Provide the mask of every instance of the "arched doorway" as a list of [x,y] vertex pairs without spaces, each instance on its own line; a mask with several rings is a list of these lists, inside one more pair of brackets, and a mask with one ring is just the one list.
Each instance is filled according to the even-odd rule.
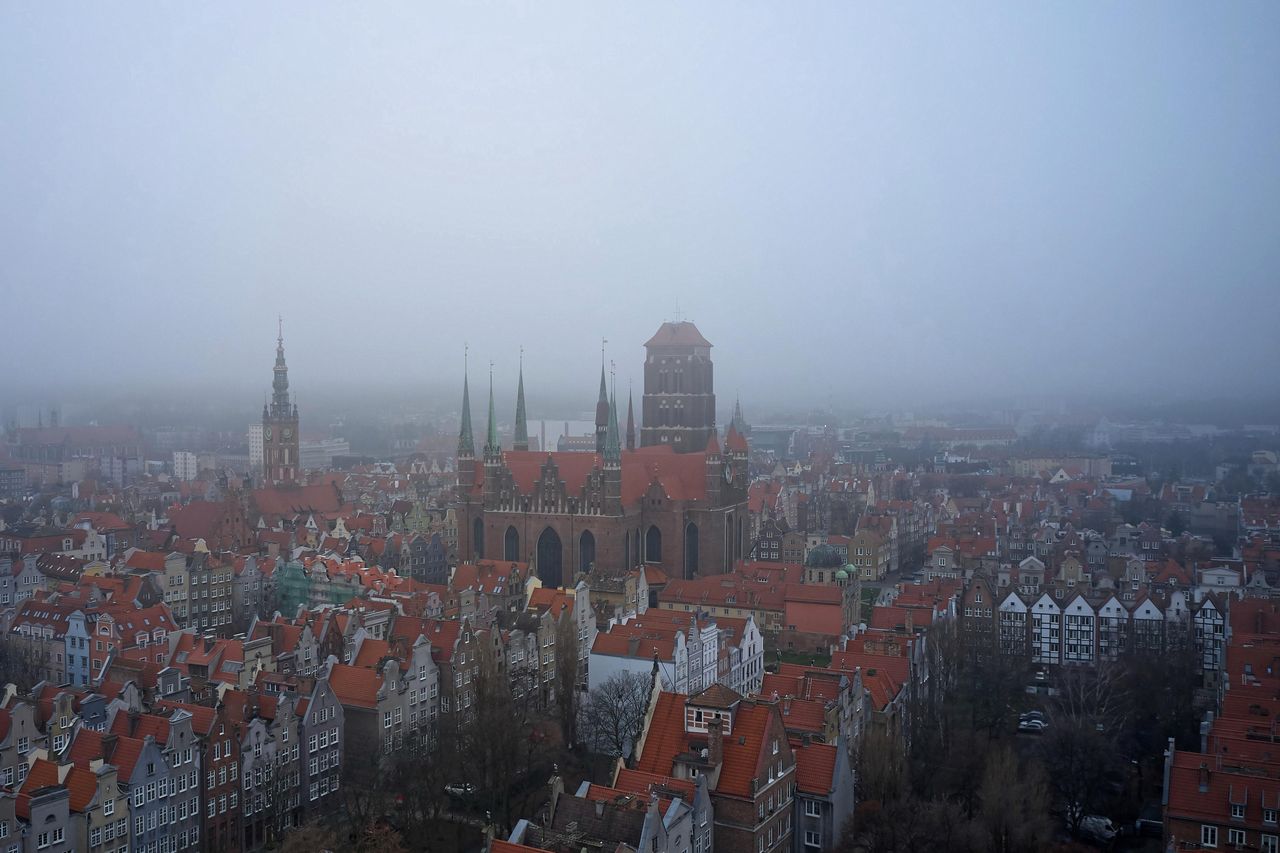
[[646,562],[662,562],[662,537],[661,532],[656,525],[651,525],[646,533],[644,558]]
[[593,533],[589,530],[584,530],[580,536],[579,549],[579,571],[584,573],[589,571],[592,565],[595,561],[595,539]]
[[504,559],[508,561],[519,561],[520,557],[519,537],[519,533],[513,526],[509,526],[506,531],[504,539]]
[[538,575],[544,586],[559,588],[562,584],[562,544],[559,536],[552,528],[547,527],[540,536],[537,543],[537,569]]
[[691,522],[685,527],[685,565],[684,569],[686,578],[693,578],[699,571],[699,531],[697,525]]
[[483,520],[477,517],[473,522],[472,529],[473,549],[473,559],[484,559],[484,531]]

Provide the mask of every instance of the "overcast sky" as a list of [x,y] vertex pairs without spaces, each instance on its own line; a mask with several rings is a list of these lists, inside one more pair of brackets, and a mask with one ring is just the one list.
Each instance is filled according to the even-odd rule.
[[760,3],[54,4],[9,2],[0,6],[0,387],[239,385],[256,401],[269,384],[277,313],[283,314],[293,383],[314,397],[364,382],[456,389],[466,340],[477,383],[491,360],[507,386],[523,343],[530,385],[594,394],[603,335],[622,384],[640,376],[641,343],[679,308],[716,346],[717,390],[725,397],[845,400],[1062,389],[1276,392],[1280,338],[1280,2],[1251,3]]

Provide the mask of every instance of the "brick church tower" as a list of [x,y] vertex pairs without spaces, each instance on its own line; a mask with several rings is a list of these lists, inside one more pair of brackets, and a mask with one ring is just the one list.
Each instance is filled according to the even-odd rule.
[[290,403],[288,376],[283,346],[282,329],[281,324],[274,369],[272,402],[263,409],[263,456],[264,478],[266,484],[295,483],[299,476],[299,439],[298,430],[299,418],[297,406]]
[[685,321],[665,322],[645,345],[647,352],[644,370],[644,386],[640,443],[642,447],[667,445],[679,453],[702,452],[715,432],[715,397],[713,387],[713,368],[710,356],[711,343],[704,338],[693,323]]

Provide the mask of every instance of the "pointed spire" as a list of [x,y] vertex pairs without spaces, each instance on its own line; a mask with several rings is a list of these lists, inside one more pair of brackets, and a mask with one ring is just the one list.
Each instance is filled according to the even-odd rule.
[[609,400],[606,379],[604,349],[604,345],[607,341],[602,338],[601,357],[601,373],[599,393],[596,409],[595,423],[596,431],[596,452],[601,454],[605,452],[609,411]]
[[733,414],[731,421],[731,425],[736,427],[741,431],[744,425],[744,421],[741,408],[740,397],[735,394],[735,404]]
[[490,363],[489,390],[488,424],[484,451],[486,455],[495,455],[501,451],[498,443],[494,399],[492,362]]
[[287,367],[283,346],[282,317],[279,318],[276,360],[274,366],[273,389],[271,409],[274,415],[282,417],[289,417],[293,409],[290,404],[288,389],[289,387]]
[[626,449],[629,451],[634,451],[636,447],[635,441],[636,439],[633,407],[633,395],[629,387],[629,394],[626,427]]
[[608,404],[608,421],[604,455],[606,463],[611,462],[621,462],[621,449],[618,422],[615,390]]
[[518,451],[525,451],[529,449],[524,388],[523,383],[523,348],[521,347],[516,409],[514,432],[513,448]]
[[459,458],[469,458],[475,455],[469,394],[469,386],[467,364],[467,350],[464,345],[464,390],[462,406],[461,425],[457,454]]

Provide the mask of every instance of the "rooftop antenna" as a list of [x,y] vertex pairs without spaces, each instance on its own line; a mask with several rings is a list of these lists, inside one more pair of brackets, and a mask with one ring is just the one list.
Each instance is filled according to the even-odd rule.
[[278,315],[278,342],[281,343],[283,338],[282,331],[282,315]]

